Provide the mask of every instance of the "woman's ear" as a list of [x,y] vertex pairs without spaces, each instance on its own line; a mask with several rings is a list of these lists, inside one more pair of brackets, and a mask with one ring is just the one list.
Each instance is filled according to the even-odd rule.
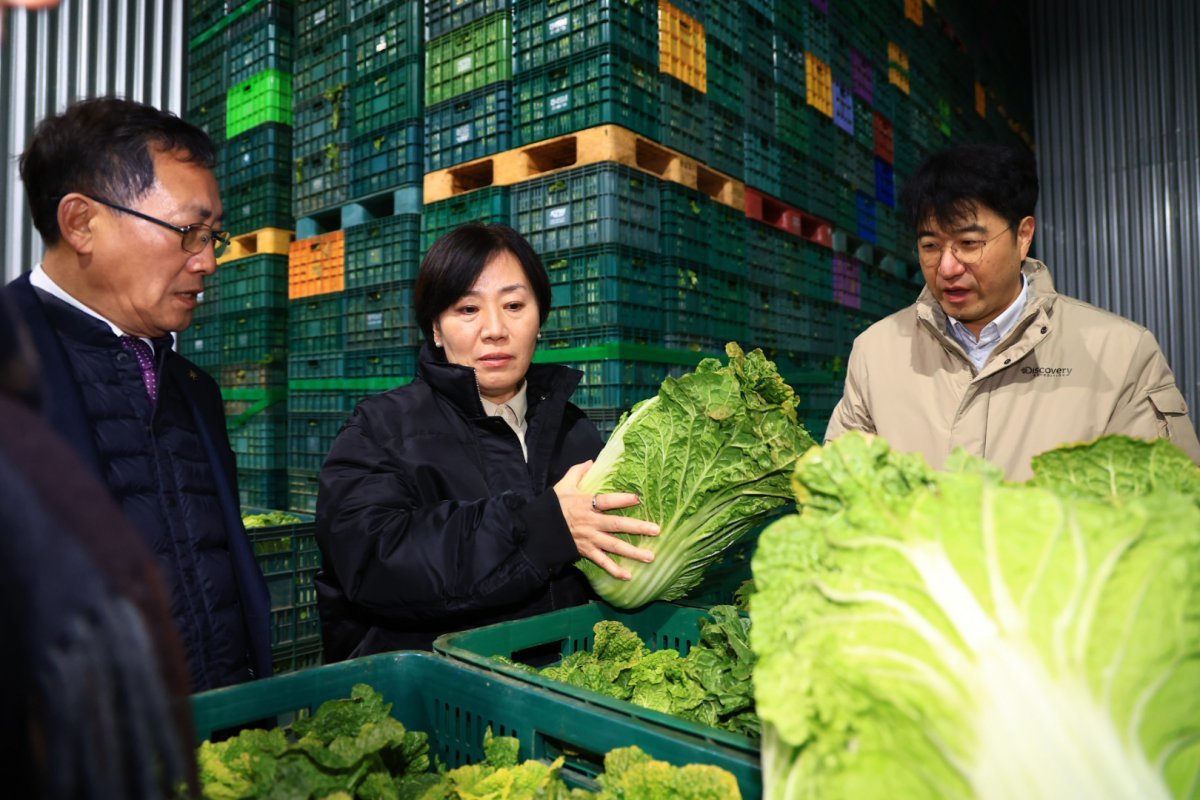
[[433,343],[436,348],[443,348],[440,327],[437,322],[432,323]]

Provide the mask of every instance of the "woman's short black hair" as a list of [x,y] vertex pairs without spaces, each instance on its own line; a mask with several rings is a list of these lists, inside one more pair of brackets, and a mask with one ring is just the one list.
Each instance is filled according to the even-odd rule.
[[551,307],[551,293],[549,279],[540,259],[526,239],[509,226],[495,224],[467,223],[440,237],[427,251],[418,273],[414,290],[414,299],[417,322],[427,341],[433,341],[433,324],[442,313],[470,290],[489,262],[500,253],[509,252],[519,261],[537,301],[541,324],[545,323]]
[[101,97],[76,102],[57,115],[46,117],[35,128],[33,136],[19,161],[20,174],[26,190],[34,225],[48,248],[56,244],[62,236],[57,221],[58,204],[66,194],[77,192],[123,205],[132,205],[152,187],[156,179],[152,147],[165,152],[186,154],[186,160],[213,169],[216,160],[215,149],[208,135],[195,125],[150,105],[113,97]]
[[1034,214],[1039,192],[1039,185],[1034,156],[1028,149],[995,143],[967,143],[934,153],[925,160],[902,188],[899,199],[909,230],[918,230],[931,219],[945,229],[975,214],[977,203],[986,206],[1005,219],[1015,230],[1021,219]]

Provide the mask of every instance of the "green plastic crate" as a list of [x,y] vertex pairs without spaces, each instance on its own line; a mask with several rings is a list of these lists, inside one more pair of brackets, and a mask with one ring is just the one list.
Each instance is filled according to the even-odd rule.
[[470,222],[479,222],[509,225],[511,220],[510,191],[509,186],[494,186],[470,192],[425,205],[422,216],[421,250],[426,251],[440,237],[461,225]]
[[653,60],[656,67],[659,47],[658,4],[642,0],[548,0],[519,0],[513,12],[513,59],[517,73],[535,69],[596,47],[615,46],[639,53],[654,54]]
[[230,139],[261,124],[275,122],[290,126],[293,121],[292,75],[288,73],[275,69],[267,69],[248,79],[231,87],[227,96],[226,138]]
[[351,104],[354,123],[353,128],[355,137],[369,136],[378,131],[401,124],[421,122],[423,110],[421,60],[414,57],[397,63],[371,74],[360,74],[351,85]]
[[607,124],[620,125],[657,140],[659,136],[658,82],[659,78],[657,63],[619,47],[605,46],[555,61],[539,69],[520,73],[514,81],[515,109],[514,147]]
[[404,2],[371,3],[351,2],[351,16],[355,19],[351,27],[354,43],[356,73],[362,74],[388,68],[397,63],[421,54],[424,40],[423,21],[424,3],[417,0],[408,0]]
[[640,718],[556,693],[543,692],[525,683],[424,652],[397,652],[366,657],[194,695],[191,702],[197,740],[207,740],[216,731],[250,725],[258,720],[271,719],[282,725],[314,711],[323,701],[348,697],[355,683],[371,684],[393,707],[391,713],[409,729],[429,734],[431,754],[451,768],[483,760],[483,733],[490,726],[494,735],[516,736],[521,742],[520,758],[550,759],[565,757],[563,777],[573,785],[585,785],[603,769],[603,755],[614,749],[636,744],[653,757],[676,764],[705,763],[722,767],[735,775],[745,800],[756,800],[762,795],[758,753],[741,753],[718,747],[702,737],[646,727]]
[[417,214],[398,214],[392,216],[374,219],[345,229],[345,281],[347,290],[400,281],[414,281],[420,264],[420,232],[422,217]]
[[237,259],[220,265],[217,274],[221,291],[220,309],[225,313],[238,313],[254,310],[280,309],[285,317],[288,306],[288,256],[284,254],[268,254],[264,253]]
[[592,649],[594,624],[604,620],[617,620],[639,635],[652,650],[673,649],[685,656],[699,639],[699,622],[705,615],[705,610],[668,603],[654,603],[634,612],[622,611],[602,603],[593,603],[442,636],[434,640],[435,651],[449,658],[535,686],[542,691],[618,713],[640,722],[644,731],[665,734],[679,741],[699,742],[711,754],[708,763],[753,765],[736,773],[745,798],[760,797],[759,744],[750,738],[645,708],[592,691],[537,675],[494,659],[495,655],[540,668],[554,664],[574,652]]
[[[509,0],[425,0],[425,22],[427,30],[427,39],[433,39],[460,28],[478,19],[509,8]],[[380,0],[366,0],[366,2],[377,2]]]
[[471,23],[428,42],[426,46],[425,105],[433,105],[512,77],[512,22],[508,11],[502,11]]
[[[662,278],[658,256],[654,253],[617,245],[604,245],[543,253],[542,259],[551,280],[551,308],[543,329],[542,346],[547,349],[580,345],[599,335],[606,340],[631,341],[660,338],[664,330]],[[578,391],[573,400],[582,406],[622,405],[618,403],[582,401]]]

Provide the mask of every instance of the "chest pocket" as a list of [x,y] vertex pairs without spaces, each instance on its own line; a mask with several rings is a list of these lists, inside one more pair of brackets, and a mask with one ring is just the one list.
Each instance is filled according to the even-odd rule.
[[1185,399],[1176,385],[1169,385],[1149,392],[1149,399],[1155,410],[1160,436],[1176,441],[1180,440],[1184,432],[1182,426],[1190,426],[1187,416],[1188,408]]

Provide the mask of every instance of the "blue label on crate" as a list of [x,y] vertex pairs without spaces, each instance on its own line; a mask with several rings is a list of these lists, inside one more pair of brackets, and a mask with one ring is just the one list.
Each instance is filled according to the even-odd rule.
[[570,108],[571,95],[569,91],[558,95],[551,96],[548,100],[549,113],[553,114],[561,112]]
[[455,144],[463,144],[473,140],[472,123],[466,123],[453,129],[452,135]]
[[455,75],[461,75],[472,70],[473,64],[473,55],[466,55],[454,61]]
[[547,37],[553,37],[565,34],[570,31],[570,14],[566,14],[551,20],[547,23]]
[[552,208],[546,210],[545,223],[547,227],[556,227],[570,224],[570,206],[560,206]]
[[366,314],[366,330],[378,330],[383,328],[384,322],[384,316],[383,312],[370,312]]

